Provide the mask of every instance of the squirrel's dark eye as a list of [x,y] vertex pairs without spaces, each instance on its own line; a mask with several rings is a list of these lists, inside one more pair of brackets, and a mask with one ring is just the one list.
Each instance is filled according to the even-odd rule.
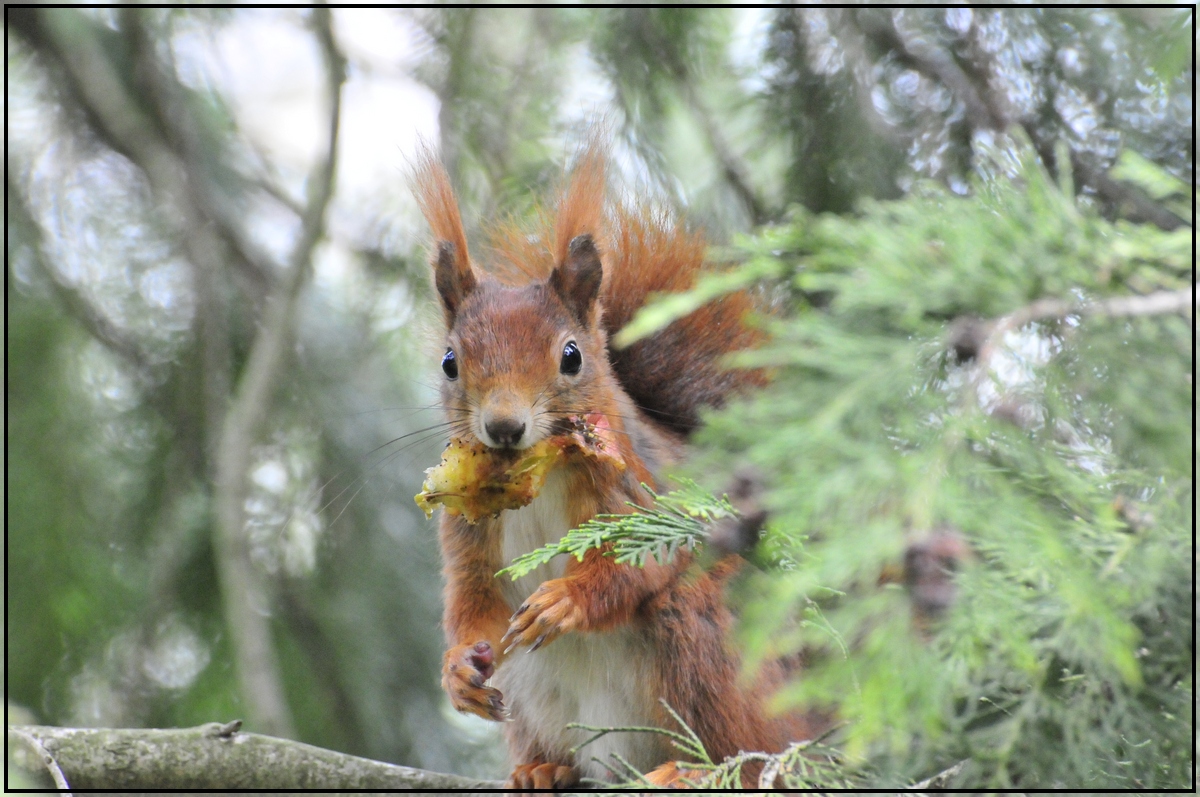
[[574,341],[568,341],[564,347],[560,367],[560,372],[567,375],[574,375],[578,374],[582,366],[582,355]]
[[458,379],[458,367],[454,351],[452,349],[448,349],[442,360],[442,368],[447,377],[452,380]]

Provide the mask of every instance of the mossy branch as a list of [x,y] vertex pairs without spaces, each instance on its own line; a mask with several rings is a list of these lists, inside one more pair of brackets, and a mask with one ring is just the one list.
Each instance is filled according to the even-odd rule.
[[39,726],[9,726],[10,763],[36,776],[57,770],[56,788],[80,790],[97,789],[150,790],[168,789],[365,790],[435,790],[447,793],[469,793],[500,788],[501,783],[433,772],[371,760],[288,740],[239,731],[240,721],[224,724],[215,722],[188,729],[92,729]]

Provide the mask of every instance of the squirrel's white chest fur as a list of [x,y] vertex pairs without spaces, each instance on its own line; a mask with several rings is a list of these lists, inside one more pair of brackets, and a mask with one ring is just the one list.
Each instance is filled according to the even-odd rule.
[[[601,727],[653,725],[652,709],[655,698],[651,693],[653,650],[633,625],[627,625],[614,631],[569,633],[532,653],[526,646],[516,649],[503,663],[493,678],[515,720],[522,723],[546,750],[564,758],[568,750],[593,734],[564,726],[572,722]],[[538,497],[524,508],[504,512],[500,518],[503,531],[502,554],[507,565],[515,557],[562,538],[568,530],[568,479],[564,469],[552,471]],[[618,753],[643,772],[663,763],[661,736],[629,732],[609,734],[581,749],[575,759],[582,776],[599,779],[611,779],[609,772],[592,758],[617,766],[609,754]],[[563,576],[567,556],[561,556],[516,582],[502,576],[502,592],[513,612],[543,581]]]

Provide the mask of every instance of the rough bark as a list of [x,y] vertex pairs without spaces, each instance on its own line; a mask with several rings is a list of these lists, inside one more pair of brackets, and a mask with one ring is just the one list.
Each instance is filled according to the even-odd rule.
[[39,726],[9,726],[10,763],[50,784],[49,774],[56,769],[71,790],[105,789],[144,790],[174,789],[377,790],[434,790],[446,793],[463,793],[500,788],[500,783],[423,770],[361,758],[289,740],[237,731],[238,722],[223,724],[214,722],[188,729],[88,729]]

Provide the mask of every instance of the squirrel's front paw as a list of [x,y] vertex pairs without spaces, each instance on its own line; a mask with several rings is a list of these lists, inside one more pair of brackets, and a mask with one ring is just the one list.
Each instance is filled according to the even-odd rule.
[[444,656],[442,672],[442,685],[456,710],[477,715],[495,721],[507,721],[507,711],[503,704],[500,691],[483,684],[494,672],[494,652],[489,642],[481,641],[476,643],[458,645],[449,649]]
[[545,581],[522,605],[511,618],[509,628],[500,642],[506,653],[520,645],[530,645],[532,651],[553,640],[562,634],[579,629],[584,622],[584,613],[569,588],[568,578]]

